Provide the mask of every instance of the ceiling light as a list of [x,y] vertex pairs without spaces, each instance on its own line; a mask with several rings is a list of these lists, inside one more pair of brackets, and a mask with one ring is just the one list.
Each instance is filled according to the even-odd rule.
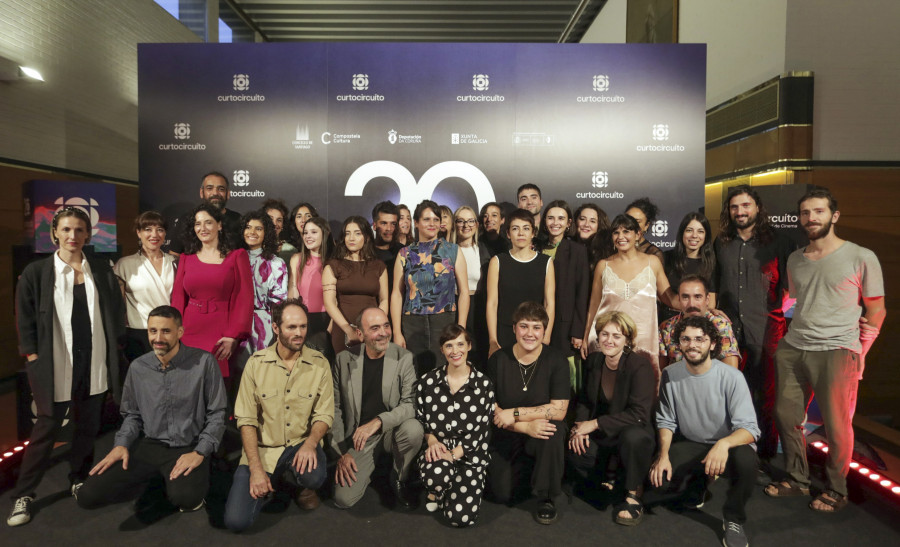
[[20,66],[19,69],[24,77],[44,82],[44,79],[38,70],[33,68],[24,66]]

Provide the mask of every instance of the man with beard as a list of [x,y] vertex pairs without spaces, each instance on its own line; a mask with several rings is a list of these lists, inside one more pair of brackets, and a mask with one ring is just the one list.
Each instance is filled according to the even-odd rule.
[[392,342],[391,322],[382,309],[371,307],[362,311],[356,321],[358,336],[364,343],[338,354],[333,372],[335,400],[334,409],[335,416],[331,447],[339,457],[335,477],[335,505],[342,509],[351,507],[359,501],[364,494],[379,455],[385,452],[392,454],[393,466],[390,476],[390,483],[399,510],[414,510],[418,502],[407,489],[405,482],[423,441],[424,429],[415,417],[414,401],[416,377],[412,353]]
[[497,202],[489,202],[483,206],[480,212],[480,216],[482,223],[482,231],[479,237],[479,242],[484,242],[489,251],[491,257],[510,250],[510,243],[503,234],[502,226],[505,220],[502,208]]
[[777,373],[776,421],[782,440],[789,479],[783,482],[770,484],[765,493],[776,497],[808,494],[810,484],[803,427],[807,407],[814,392],[823,417],[829,445],[826,466],[827,489],[809,504],[813,510],[833,513],[848,504],[846,479],[854,443],[852,420],[855,411],[858,383],[862,375],[865,356],[878,334],[885,317],[884,284],[879,261],[872,251],[837,237],[833,225],[840,217],[836,201],[826,188],[813,188],[798,201],[800,221],[810,241],[809,245],[792,253],[787,263],[790,294],[797,299],[794,315],[788,332],[779,344],[775,357]]
[[394,265],[398,253],[403,246],[396,241],[395,236],[397,229],[400,211],[398,207],[390,201],[382,201],[375,205],[372,212],[372,224],[375,234],[374,244],[376,257],[385,263],[388,276],[388,287],[393,287],[393,277]]
[[683,311],[662,323],[659,330],[660,369],[670,364],[679,361],[683,358],[678,340],[672,336],[676,326],[684,317],[693,316],[700,316],[709,319],[717,329],[720,337],[720,343],[715,358],[733,367],[738,368],[740,357],[737,344],[732,331],[732,325],[728,318],[709,312],[709,292],[706,280],[701,276],[694,274],[689,274],[682,277],[678,289],[678,295]]
[[[200,193],[201,201],[210,204],[223,212],[223,232],[236,247],[242,241],[241,216],[238,212],[226,209],[226,205],[230,195],[228,178],[217,170],[204,175],[201,180]],[[193,229],[192,219],[183,216],[175,219],[170,238],[166,243],[167,251],[177,256],[184,251],[183,237],[186,229]]]
[[312,510],[320,506],[316,491],[327,479],[326,458],[321,442],[333,422],[334,400],[329,363],[323,355],[304,344],[308,327],[307,310],[299,299],[287,299],[272,307],[273,330],[278,342],[253,354],[245,366],[235,407],[235,417],[241,433],[243,452],[227,499],[224,518],[226,527],[235,532],[245,530],[253,524],[262,508],[270,501],[277,485],[286,474],[290,474],[298,486],[295,500],[302,510]]
[[775,382],[774,377],[774,351],[786,328],[783,308],[787,282],[786,267],[788,255],[797,247],[791,240],[770,226],[765,208],[757,192],[748,185],[740,185],[729,189],[720,220],[721,231],[715,243],[717,262],[719,308],[725,312],[731,320],[739,347],[745,354],[743,371],[749,385],[761,430],[759,445],[760,457],[766,460],[774,456],[777,448],[777,435],[774,425]]
[[658,431],[659,454],[650,471],[651,484],[657,489],[651,497],[659,497],[665,493],[678,492],[685,506],[700,507],[705,502],[707,482],[718,475],[727,475],[730,481],[723,510],[724,545],[729,546],[745,546],[749,543],[742,527],[746,520],[745,507],[755,485],[757,458],[754,444],[759,432],[747,382],[738,370],[710,357],[720,343],[717,328],[706,317],[688,316],[678,323],[673,334],[679,342],[684,359],[667,367],[662,373],[656,419]]
[[540,188],[536,185],[531,183],[527,183],[520,186],[517,190],[517,207],[528,211],[534,215],[535,226],[541,226],[541,213],[543,206],[542,196]]
[[[124,421],[116,435],[113,449],[90,472],[90,476],[75,493],[79,506],[89,509],[99,507],[139,487],[144,487],[145,493],[138,504],[139,510],[158,508],[167,501],[169,508],[177,507],[184,513],[202,508],[209,485],[209,456],[215,452],[222,438],[226,405],[226,393],[217,361],[210,353],[179,343],[184,331],[180,312],[171,306],[160,306],[150,312],[148,320],[148,335],[153,351],[134,360],[129,367],[120,408]],[[164,483],[164,488],[153,486],[153,482]]]

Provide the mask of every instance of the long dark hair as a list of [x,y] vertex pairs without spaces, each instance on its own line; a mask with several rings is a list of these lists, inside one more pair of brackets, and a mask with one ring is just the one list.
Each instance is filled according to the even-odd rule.
[[370,225],[366,219],[360,216],[350,216],[343,223],[336,246],[334,258],[342,259],[346,258],[351,254],[346,247],[345,239],[346,230],[350,224],[356,224],[361,231],[364,238],[364,243],[359,253],[360,261],[367,262],[377,259],[374,249],[374,244],[372,230]]
[[292,208],[289,215],[286,219],[287,226],[284,227],[283,232],[287,231],[287,236],[281,238],[287,241],[296,248],[300,250],[302,243],[302,235],[298,230],[296,226],[295,218],[300,208],[307,208],[312,216],[313,217],[318,217],[320,216],[317,210],[312,204],[305,202],[301,202]]
[[[324,265],[331,256],[333,249],[333,241],[329,224],[323,217],[313,217],[305,224],[304,229],[311,223],[318,227],[322,233],[322,241],[319,250],[321,261],[320,269]],[[299,277],[302,273],[311,254],[310,250],[306,246],[301,240],[298,250],[298,254],[300,255],[297,272]]]
[[247,228],[251,220],[262,222],[264,233],[261,249],[261,256],[266,260],[271,260],[277,252],[279,244],[276,235],[275,227],[265,210],[256,210],[245,214],[241,219],[241,224],[242,248],[249,248],[243,238],[243,233]]
[[684,232],[692,220],[700,223],[706,232],[705,238],[699,250],[700,267],[699,275],[708,281],[712,279],[716,265],[716,260],[712,242],[710,223],[704,215],[697,212],[689,212],[682,220],[679,226],[673,256],[674,279],[681,279],[684,275],[687,262],[687,253],[683,240]]
[[748,195],[755,203],[758,208],[758,214],[753,229],[753,235],[762,244],[766,244],[770,242],[774,239],[774,231],[769,223],[767,212],[758,193],[753,188],[748,185],[739,185],[729,189],[724,201],[720,217],[720,236],[724,242],[732,241],[737,235],[737,228],[730,215],[730,202],[735,197],[744,194]]
[[214,220],[222,225],[223,229],[219,231],[217,247],[223,259],[233,250],[237,247],[237,242],[232,240],[233,236],[224,227],[223,221],[224,215],[219,209],[208,203],[201,203],[186,215],[183,219],[185,229],[183,231],[183,244],[185,254],[196,254],[201,250],[202,244],[196,234],[194,227],[196,220],[196,215],[200,212],[204,212],[210,215]]
[[[597,205],[593,203],[584,203],[576,209],[573,218],[573,226],[574,230],[572,239],[583,244],[587,247],[591,272],[598,262],[607,258],[613,254],[613,248],[611,242],[611,235],[609,218],[605,211]],[[594,210],[598,217],[597,228],[597,232],[585,240],[581,238],[577,229],[577,221],[585,209]]]

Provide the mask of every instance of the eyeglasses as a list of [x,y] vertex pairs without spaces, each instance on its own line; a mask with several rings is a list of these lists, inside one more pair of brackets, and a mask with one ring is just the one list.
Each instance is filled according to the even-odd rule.
[[457,219],[456,221],[456,225],[461,226],[465,225],[472,226],[476,225],[477,221],[474,219],[467,219],[469,220],[461,219]]
[[705,336],[693,337],[686,336],[682,336],[678,339],[680,343],[686,345],[690,344],[693,342],[698,344],[702,344],[705,342],[709,341],[709,337]]

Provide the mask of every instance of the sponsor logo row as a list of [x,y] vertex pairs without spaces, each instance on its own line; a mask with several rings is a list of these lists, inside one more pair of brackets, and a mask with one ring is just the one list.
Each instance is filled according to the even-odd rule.
[[[191,124],[186,122],[176,122],[173,133],[174,142],[159,144],[158,148],[163,151],[206,150],[206,144],[191,141]],[[685,152],[685,145],[660,143],[669,140],[669,124],[653,124],[650,138],[660,144],[640,144],[636,145],[636,152]],[[517,132],[512,135],[512,144],[516,146],[555,146],[556,139],[553,134]],[[341,144],[352,144],[362,140],[360,133],[323,131],[318,138],[322,145]],[[309,126],[298,124],[294,138],[290,141],[293,148],[297,150],[310,150],[315,143],[310,134]],[[475,133],[452,132],[449,136],[450,145],[484,145],[489,143],[488,139]],[[386,132],[386,139],[389,144],[422,144],[424,140],[421,134],[406,134],[392,128]]]
[[[626,97],[612,92],[611,77],[606,74],[596,74],[584,79],[583,89],[586,94],[578,95],[573,99],[578,103],[626,103]],[[387,97],[370,88],[375,87],[370,81],[369,75],[365,73],[350,74],[347,91],[334,95],[337,102],[384,102]],[[506,96],[491,91],[491,76],[486,73],[472,74],[471,83],[471,92],[458,93],[455,98],[457,102],[481,102],[500,103],[506,101]],[[266,101],[265,94],[251,92],[251,75],[247,73],[239,73],[232,76],[232,93],[225,93],[217,96],[218,102],[260,103]]]

